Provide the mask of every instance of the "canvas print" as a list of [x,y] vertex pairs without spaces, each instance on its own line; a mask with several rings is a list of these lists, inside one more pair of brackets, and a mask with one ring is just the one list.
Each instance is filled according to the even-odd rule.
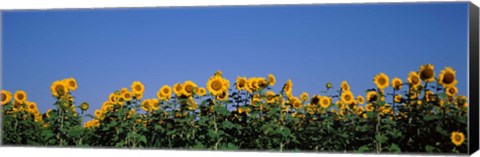
[[11,146],[97,148],[138,149],[222,150],[235,151],[377,153],[424,153],[463,154],[468,152],[468,112],[469,108],[468,87],[468,2],[445,2],[441,3],[344,4],[198,7],[169,7],[147,8],[32,10],[6,11],[2,13],[2,37],[1,144]]

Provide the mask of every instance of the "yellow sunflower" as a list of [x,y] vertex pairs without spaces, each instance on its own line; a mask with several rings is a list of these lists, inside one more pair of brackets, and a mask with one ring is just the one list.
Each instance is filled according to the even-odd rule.
[[84,111],[88,110],[89,106],[90,105],[86,102],[84,102],[80,105],[80,109]]
[[224,79],[223,79],[220,77],[211,77],[208,81],[206,85],[207,89],[212,95],[217,96],[228,90],[228,87],[225,86]]
[[306,102],[309,98],[309,96],[307,92],[303,92],[300,96],[300,100],[303,102]]
[[350,91],[344,91],[341,95],[341,99],[343,102],[344,103],[348,105],[349,104],[355,103],[353,102],[355,101],[353,93]]
[[358,115],[362,115],[365,110],[364,109],[362,106],[360,106],[356,108],[356,112]]
[[350,91],[350,87],[348,83],[346,82],[348,81],[344,81],[341,83],[341,87],[342,91]]
[[333,87],[332,83],[329,82],[325,84],[325,85],[327,89],[327,90]]
[[267,103],[271,104],[275,103],[275,93],[272,91],[267,91],[265,95],[267,99]]
[[53,110],[52,109],[48,109],[45,113],[45,115],[48,119],[49,118],[51,117],[51,113]]
[[96,118],[100,118],[102,113],[102,111],[100,110],[96,110],[95,109],[94,114]]
[[37,104],[34,102],[27,102],[27,111],[31,112],[29,113],[34,113],[36,110],[38,113]]
[[120,92],[120,93],[124,93],[130,91],[126,88],[122,88]]
[[420,67],[418,73],[420,77],[420,79],[421,79],[425,82],[433,82],[435,80],[434,75],[435,77],[434,66],[431,64],[425,64],[421,66]]
[[320,105],[321,107],[326,109],[329,108],[329,107],[331,103],[331,99],[329,97],[325,96],[321,97],[320,101]]
[[260,95],[256,94],[254,95],[253,96],[251,100],[251,105],[256,107],[258,103],[260,103],[261,102]]
[[154,98],[153,98],[151,99],[150,100],[150,105],[151,107],[150,108],[154,111],[156,111],[160,109],[160,105],[158,99]]
[[144,86],[141,82],[137,81],[134,81],[131,86],[132,92],[136,95],[143,95],[144,90]]
[[366,111],[373,111],[375,107],[374,108],[373,104],[369,103],[365,106]]
[[461,132],[457,132],[455,131],[451,133],[451,141],[454,145],[459,146],[464,142],[465,138],[463,133]]
[[363,96],[359,95],[358,97],[357,95],[357,100],[358,104],[362,104],[365,103],[365,100]]
[[174,83],[173,90],[174,94],[178,97],[182,95],[183,93],[183,89],[184,91],[183,85],[180,83],[176,83],[175,85]]
[[202,87],[198,88],[197,87],[196,94],[199,96],[204,96],[206,93],[206,89]]
[[146,99],[141,102],[141,106],[142,110],[146,111],[147,112],[151,112],[152,110],[152,104],[150,99]]
[[228,95],[229,97],[228,92],[228,90],[226,90],[216,96],[216,99],[219,100],[224,101],[228,100]]
[[435,99],[435,95],[432,91],[428,90],[427,92],[426,90],[425,97],[428,103],[429,102],[436,100]]
[[26,91],[21,90],[17,90],[14,95],[14,97],[15,101],[21,104],[25,102],[27,100],[27,96],[25,92]]
[[263,89],[267,87],[268,85],[268,83],[266,79],[262,77],[258,77],[260,78],[257,78],[257,82],[259,89]]
[[221,70],[217,70],[214,74],[214,76],[218,77],[222,77],[222,71]]
[[257,85],[256,79],[253,77],[249,78],[248,78],[246,82],[245,90],[247,90],[247,92],[252,93],[254,91],[256,91]]
[[108,99],[110,103],[115,104],[117,103],[118,99],[117,95],[116,95],[113,93],[110,94]]
[[396,90],[400,90],[402,87],[403,83],[401,79],[397,77],[395,77],[394,79],[393,77],[392,83],[392,87]]
[[67,86],[69,90],[76,90],[77,88],[77,83],[75,79],[73,78],[66,78],[68,79],[64,79],[64,82]]
[[1,90],[1,95],[2,105],[4,105],[10,102],[12,98],[11,93],[9,91],[5,90]]
[[421,85],[421,81],[419,76],[415,71],[414,73],[413,71],[409,73],[407,80],[410,85],[415,88]]
[[237,76],[236,85],[236,89],[240,91],[241,90],[247,89],[246,88],[247,84],[247,80],[246,77],[241,77]]
[[456,76],[456,72],[451,67],[447,67],[441,71],[438,78],[438,83],[444,87],[455,86],[457,83]]
[[383,89],[389,86],[389,79],[387,75],[383,73],[381,73],[377,75],[374,78],[374,82],[376,85],[378,89]]
[[374,102],[378,100],[377,92],[373,91],[368,91],[370,92],[367,92],[366,100],[369,102]]
[[196,84],[192,81],[188,80],[184,82],[183,87],[183,94],[188,97],[189,96],[191,96],[196,88],[197,88],[197,84]]
[[310,101],[310,104],[315,105],[320,105],[321,101],[321,96],[319,95],[316,95],[312,96],[312,97]]
[[64,82],[60,81],[54,81],[51,86],[51,91],[53,96],[58,97],[64,95],[68,93],[68,88],[66,84]]
[[456,95],[458,91],[458,89],[454,86],[449,86],[451,87],[447,87],[445,90],[445,92],[448,96],[452,96],[452,97]]
[[296,108],[294,109],[299,110],[302,106],[302,104],[300,100],[296,97],[292,97],[292,100],[291,100],[293,108]]
[[402,100],[402,95],[401,94],[397,94],[394,98],[394,101],[398,103],[400,103]]
[[127,91],[125,92],[123,92],[121,96],[123,97],[121,98],[125,101],[129,101],[132,100],[133,96],[133,94],[131,92]]
[[272,74],[268,74],[268,82],[269,86],[272,86],[270,87],[274,86],[275,82],[276,84],[276,79],[274,75]]

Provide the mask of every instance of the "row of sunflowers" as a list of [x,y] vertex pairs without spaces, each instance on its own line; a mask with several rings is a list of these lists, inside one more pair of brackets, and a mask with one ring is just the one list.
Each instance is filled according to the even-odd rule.
[[39,112],[36,103],[28,100],[26,92],[19,90],[13,94],[6,90],[1,90],[2,102],[2,144],[13,145],[139,148],[230,150],[317,151],[363,152],[415,152],[466,153],[468,145],[466,136],[467,126],[468,101],[466,97],[458,94],[456,72],[450,67],[445,67],[436,78],[433,64],[420,65],[419,70],[410,72],[405,81],[397,77],[390,79],[384,72],[373,77],[375,87],[355,96],[346,80],[336,88],[330,82],[326,84],[321,94],[311,94],[304,92],[297,96],[292,94],[293,82],[289,79],[277,93],[271,90],[277,83],[274,75],[270,74],[266,77],[237,77],[233,85],[218,71],[211,76],[203,88],[190,80],[179,82],[171,86],[165,84],[159,88],[155,98],[143,98],[145,86],[140,81],[134,81],[129,88],[122,88],[112,92],[103,104],[91,114],[85,114],[91,106],[86,102],[75,104],[73,93],[77,88],[77,82],[73,77],[53,82],[51,86],[52,97],[56,100],[53,108],[43,113]]

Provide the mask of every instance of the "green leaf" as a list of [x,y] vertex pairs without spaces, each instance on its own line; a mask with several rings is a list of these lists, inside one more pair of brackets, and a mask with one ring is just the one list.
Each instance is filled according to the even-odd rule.
[[364,145],[360,147],[357,151],[358,152],[363,152],[370,151],[370,148],[366,145]]
[[426,145],[425,148],[426,152],[430,152],[429,153],[433,152],[436,148],[430,145]]
[[388,139],[385,135],[377,134],[376,133],[375,138],[378,142],[383,143],[387,141]]
[[437,132],[443,135],[444,136],[448,136],[448,132],[443,129],[439,126],[435,126],[437,127],[435,128]]
[[389,148],[388,146],[388,151],[396,153],[398,153],[402,150],[395,144],[391,144]]
[[147,140],[145,136],[143,135],[142,134],[139,138],[139,141],[145,143],[143,144],[147,143]]

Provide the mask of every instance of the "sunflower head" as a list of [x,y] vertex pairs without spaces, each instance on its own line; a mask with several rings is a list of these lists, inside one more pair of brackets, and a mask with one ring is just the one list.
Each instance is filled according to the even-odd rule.
[[77,83],[75,79],[73,78],[68,78],[63,80],[69,91],[70,90],[76,90],[77,88]]
[[365,107],[366,111],[373,111],[375,107],[374,106],[372,103],[368,103]]
[[396,96],[395,94],[394,100],[396,103],[400,103],[402,100],[402,95],[401,94],[397,94]]
[[176,83],[175,85],[174,83],[173,90],[174,94],[178,97],[182,95],[183,93],[183,89],[184,91],[183,85],[180,83]]
[[157,93],[157,95],[158,99],[167,101],[170,100],[172,92],[172,89],[169,87],[171,86],[165,85],[161,87]]
[[341,94],[341,98],[342,102],[348,105],[349,104],[351,104],[355,102],[355,99],[352,92],[350,91],[345,91]]
[[83,111],[84,111],[88,110],[89,106],[90,105],[86,102],[84,102],[80,105],[80,109]]
[[456,95],[458,91],[457,87],[453,86],[452,86],[445,88],[445,92],[448,96],[452,96],[452,97]]
[[456,72],[451,67],[447,67],[441,71],[439,75],[438,82],[441,85],[446,88],[447,87],[451,86],[455,86],[456,85],[458,81],[456,79]]
[[329,97],[325,96],[324,96],[320,98],[320,106],[325,109],[328,109],[329,108],[331,103],[331,99]]
[[216,96],[216,99],[221,101],[225,101],[228,100],[229,95],[228,94],[228,90],[224,90],[226,91],[223,91],[219,94]]
[[389,79],[387,75],[383,73],[379,73],[381,74],[377,74],[374,78],[374,82],[376,85],[378,89],[384,89],[389,86]]
[[420,79],[424,81],[425,82],[432,82],[436,79],[434,77],[435,73],[434,70],[434,66],[431,64],[425,64],[421,66],[420,67],[418,73],[420,77]]
[[202,87],[199,88],[198,87],[195,93],[199,96],[204,96],[206,93],[206,89]]
[[132,100],[133,96],[133,93],[129,91],[127,91],[122,93],[121,92],[121,96],[124,101],[128,101]]
[[56,81],[52,83],[51,87],[51,91],[53,96],[58,97],[68,94],[68,86],[64,83],[66,82],[60,81]]
[[370,92],[367,92],[366,100],[369,102],[374,102],[378,100],[378,97],[377,92],[373,91],[368,91]]
[[144,90],[144,86],[141,82],[137,81],[134,81],[131,86],[131,88],[132,92],[136,95],[143,95]]
[[6,90],[1,90],[1,101],[2,105],[4,105],[10,102],[12,98],[12,96],[10,92]]
[[236,89],[240,91],[241,90],[247,89],[246,88],[247,84],[247,80],[246,77],[237,77],[236,83],[235,86],[236,84]]
[[316,95],[312,96],[312,97],[310,101],[310,104],[313,105],[320,105],[321,101],[321,96],[319,95]]
[[398,90],[400,90],[402,87],[403,83],[401,79],[397,77],[396,77],[392,79],[392,85],[393,89]]
[[294,109],[299,110],[302,106],[303,105],[301,101],[296,97],[292,97],[291,103],[292,103],[293,108],[296,108]]
[[341,83],[341,87],[342,91],[350,91],[350,87],[348,83],[346,82],[348,81],[342,81]]
[[459,146],[462,145],[463,141],[464,143],[465,138],[463,133],[461,132],[457,132],[455,131],[451,133],[451,141],[455,146]]
[[194,91],[197,87],[197,85],[192,81],[188,80],[184,82],[183,85],[183,95],[188,96],[186,97],[192,96],[192,95]]
[[421,81],[419,76],[416,72],[412,71],[411,71],[408,76],[407,80],[410,85],[410,86],[415,88],[421,85]]
[[258,87],[260,90],[266,88],[268,86],[268,82],[265,78],[261,77],[257,78],[257,83]]
[[325,84],[325,86],[327,89],[328,90],[333,87],[332,83],[328,82]]
[[24,103],[27,99],[27,96],[25,91],[21,90],[17,90],[14,95],[14,97],[15,101],[19,103],[20,104]]
[[268,84],[270,87],[274,86],[275,82],[276,84],[276,79],[274,75],[272,74],[268,74]]
[[142,110],[146,111],[144,112],[149,112],[153,111],[152,104],[151,100],[150,99],[146,99],[141,102],[141,106]]
[[359,95],[358,97],[357,95],[357,100],[358,104],[364,104],[365,102],[365,100],[363,96]]
[[228,90],[228,87],[226,86],[225,79],[224,79],[220,77],[211,77],[207,82],[206,87],[207,85],[207,89],[212,95],[217,96]]
[[265,94],[265,95],[267,99],[267,103],[271,104],[275,103],[275,97],[276,99],[275,95],[277,95],[272,91],[267,91]]
[[303,102],[306,102],[309,98],[309,96],[307,92],[303,92],[300,96],[300,100]]

